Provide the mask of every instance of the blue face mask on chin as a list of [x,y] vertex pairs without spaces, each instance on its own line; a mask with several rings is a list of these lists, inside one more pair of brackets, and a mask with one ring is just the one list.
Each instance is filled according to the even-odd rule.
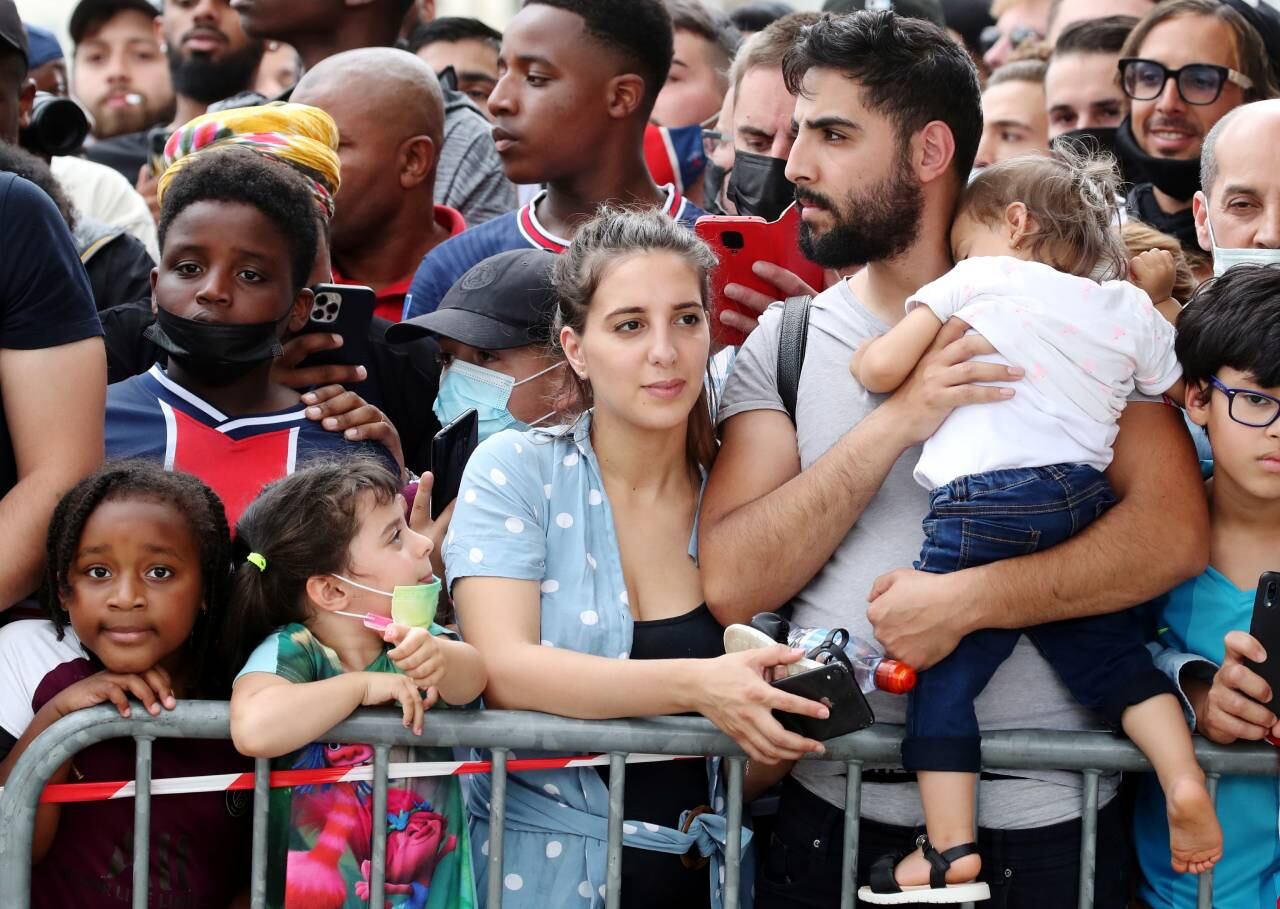
[[[563,365],[564,360],[518,382],[508,375],[459,360],[453,360],[443,371],[433,411],[442,426],[446,426],[469,409],[476,409],[478,419],[478,438],[481,442],[505,429],[529,429],[530,425],[515,418],[508,409],[509,400],[515,387],[531,381]],[[553,415],[554,411],[534,422],[539,424]]]

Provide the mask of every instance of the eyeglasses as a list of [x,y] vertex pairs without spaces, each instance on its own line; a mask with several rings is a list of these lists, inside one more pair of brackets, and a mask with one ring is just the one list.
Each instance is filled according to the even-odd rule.
[[1227,396],[1229,403],[1229,415],[1232,420],[1243,425],[1255,428],[1267,428],[1280,419],[1280,399],[1253,389],[1229,388],[1216,377],[1210,377],[1213,386]]
[[[1001,40],[1003,34],[998,26],[992,25],[984,28],[979,35],[979,44],[980,52],[984,55]],[[1015,48],[1028,41],[1039,39],[1043,37],[1036,29],[1025,26],[1020,26],[1012,29],[1009,33],[1010,44]]]
[[1223,66],[1202,63],[1190,64],[1177,69],[1170,69],[1156,61],[1139,58],[1123,58],[1119,61],[1122,89],[1133,100],[1146,101],[1158,99],[1169,79],[1174,79],[1181,99],[1191,105],[1206,105],[1214,103],[1220,96],[1226,83],[1231,82],[1246,90],[1253,87],[1252,80],[1236,70]]

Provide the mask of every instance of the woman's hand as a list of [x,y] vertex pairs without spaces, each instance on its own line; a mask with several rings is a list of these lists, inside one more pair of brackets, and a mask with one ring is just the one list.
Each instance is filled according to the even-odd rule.
[[1197,728],[1207,739],[1220,744],[1230,744],[1238,740],[1260,741],[1268,735],[1276,736],[1280,731],[1280,721],[1264,704],[1270,702],[1272,695],[1269,684],[1242,662],[1246,659],[1256,662],[1265,662],[1268,654],[1257,640],[1243,631],[1230,631],[1225,638],[1226,653],[1222,664],[1215,674],[1207,692],[1191,692],[1197,719]]
[[[402,725],[406,728],[411,728],[415,735],[421,735],[423,728],[423,718],[426,707],[415,683],[404,675],[375,672],[360,672],[363,689],[361,701],[362,706],[376,706],[394,701],[399,703],[404,711]],[[434,704],[434,692],[427,695]]]
[[380,409],[365,401],[361,396],[338,385],[328,385],[302,395],[302,400],[306,406],[306,418],[320,422],[324,429],[340,433],[350,442],[365,441],[378,442],[388,449],[403,473],[405,461],[399,434],[395,427]]
[[177,705],[168,673],[158,665],[142,674],[119,674],[103,671],[67,687],[52,699],[51,704],[61,717],[76,711],[108,702],[114,704],[122,717],[127,718],[132,715],[128,697],[132,695],[141,702],[150,715],[159,716],[162,707],[171,711]]
[[437,690],[447,670],[447,655],[437,639],[427,629],[396,624],[391,624],[383,632],[384,641],[397,645],[388,654],[394,665],[422,691]]
[[775,709],[821,719],[829,717],[829,709],[821,703],[778,690],[765,681],[765,674],[774,667],[793,663],[804,657],[804,651],[778,645],[730,654],[706,661],[701,690],[697,695],[699,711],[739,744],[751,760],[772,764],[789,760],[797,760],[808,754],[825,750],[820,743],[785,730],[770,712]]

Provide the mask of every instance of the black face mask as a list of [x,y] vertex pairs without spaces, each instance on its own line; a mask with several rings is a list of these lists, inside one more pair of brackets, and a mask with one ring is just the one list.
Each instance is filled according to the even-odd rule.
[[704,172],[703,183],[705,203],[704,208],[710,214],[717,215],[725,213],[720,209],[720,194],[730,170],[722,168],[708,159]]
[[246,324],[221,324],[192,320],[174,315],[161,308],[156,312],[156,322],[145,330],[144,336],[163,350],[190,375],[199,381],[216,386],[230,384],[254,368],[281,355],[284,351],[278,336],[280,321]]
[[1162,192],[1176,200],[1184,202],[1191,200],[1200,187],[1200,162],[1199,157],[1187,160],[1169,159],[1149,155],[1139,145],[1132,131],[1130,119],[1126,118],[1116,132],[1116,150],[1121,161],[1126,164],[1132,162],[1145,178]]
[[795,200],[795,185],[784,176],[787,160],[737,151],[731,174],[727,194],[737,207],[738,214],[761,217],[770,222],[777,220]]

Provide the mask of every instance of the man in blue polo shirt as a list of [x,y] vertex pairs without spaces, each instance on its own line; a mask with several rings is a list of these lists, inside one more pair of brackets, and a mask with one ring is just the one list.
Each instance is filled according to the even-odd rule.
[[447,241],[424,256],[405,301],[405,319],[435,311],[449,288],[473,265],[503,251],[536,247],[559,253],[567,247],[578,224],[590,217],[602,202],[652,204],[689,226],[703,213],[672,186],[656,186],[644,158],[644,132],[655,100],[665,81],[673,55],[672,22],[661,0],[529,0],[505,30],[499,66],[501,76],[488,101],[495,121],[494,136],[507,178],[518,184],[546,183],[547,189],[528,204]]

